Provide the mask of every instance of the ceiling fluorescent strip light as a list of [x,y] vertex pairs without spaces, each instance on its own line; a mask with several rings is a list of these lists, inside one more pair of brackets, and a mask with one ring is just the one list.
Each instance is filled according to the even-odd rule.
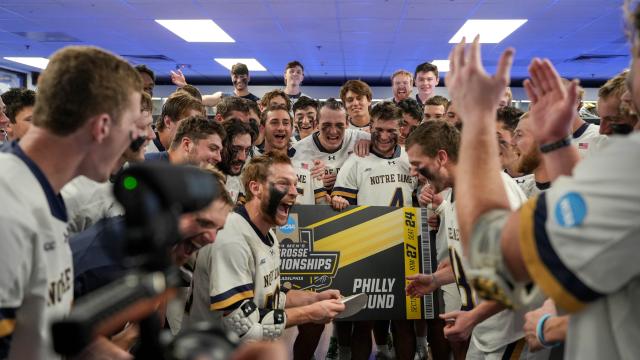
[[37,68],[41,69],[45,69],[47,67],[49,60],[45,58],[41,57],[4,57],[4,59],[10,61]]
[[214,60],[227,69],[231,70],[232,66],[237,63],[241,63],[246,65],[249,71],[268,71],[257,59],[253,58],[215,58]]
[[480,35],[480,43],[499,43],[527,22],[527,19],[515,19],[487,20],[474,19],[472,20],[467,20],[463,26],[458,31],[449,41],[449,43],[459,43],[464,36],[467,42],[471,42],[478,35]]
[[186,41],[189,42],[217,42],[232,43],[236,41],[228,35],[228,34],[213,21],[208,19],[203,19],[199,20],[155,20],[156,22]]

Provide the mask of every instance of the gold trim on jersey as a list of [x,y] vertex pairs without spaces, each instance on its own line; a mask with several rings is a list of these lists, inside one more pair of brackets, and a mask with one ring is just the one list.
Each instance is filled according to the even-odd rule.
[[214,303],[210,305],[210,310],[221,310],[245,299],[253,298],[254,294],[253,290],[248,290],[243,292],[236,294],[222,301]]
[[574,296],[554,277],[553,273],[540,258],[536,242],[535,225],[535,211],[539,196],[535,196],[528,200],[520,209],[520,248],[522,257],[529,274],[532,279],[543,291],[547,295],[553,299],[560,307],[569,312],[576,312],[581,310],[586,304],[582,302]]
[[15,319],[2,319],[4,320],[0,320],[0,337],[4,337],[10,335],[14,332],[16,321]]

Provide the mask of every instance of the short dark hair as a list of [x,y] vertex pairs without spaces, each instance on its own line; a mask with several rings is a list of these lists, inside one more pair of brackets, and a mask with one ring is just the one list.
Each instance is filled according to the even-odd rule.
[[174,122],[180,121],[189,110],[197,110],[203,112],[203,107],[202,103],[190,95],[184,92],[175,92],[168,98],[164,104],[159,118],[157,124],[157,129],[162,130],[165,128],[164,119],[166,115]]
[[384,101],[373,106],[370,112],[372,122],[379,120],[388,121],[393,120],[399,123],[402,121],[402,113],[399,107],[390,101]]
[[247,99],[243,99],[247,105],[250,111],[253,110],[258,116],[259,118],[261,115],[261,111],[258,105],[258,103],[252,100]]
[[498,109],[497,112],[497,121],[503,123],[505,127],[512,132],[515,131],[520,119],[524,113],[524,112],[517,108],[510,106],[505,106]]
[[419,64],[416,68],[414,74],[414,78],[417,78],[417,74],[420,72],[433,72],[437,79],[439,76],[438,67],[428,62],[424,62],[426,63]]
[[225,137],[223,140],[222,161],[217,164],[218,168],[226,174],[229,174],[230,163],[233,158],[233,152],[232,145],[234,137],[241,135],[249,134],[251,138],[251,143],[253,144],[257,138],[257,134],[250,125],[241,121],[234,120],[223,122],[222,124],[226,133]]
[[400,101],[396,106],[402,111],[402,115],[407,114],[419,122],[423,121],[424,115],[421,105],[413,98],[407,98]]
[[346,101],[346,95],[349,90],[358,95],[365,96],[370,102],[372,99],[372,93],[371,89],[368,84],[363,81],[359,80],[349,80],[344,83],[340,90],[340,98],[344,104]]
[[439,95],[435,95],[427,100],[424,105],[427,106],[427,105],[434,106],[442,106],[446,109],[448,106],[449,101],[448,99],[444,97]]
[[299,61],[295,60],[288,63],[287,64],[285,68],[285,73],[287,69],[296,67],[300,67],[304,73],[304,66]]
[[1,95],[2,100],[6,106],[5,114],[9,119],[11,123],[16,124],[16,115],[21,112],[24,108],[31,107],[35,106],[35,100],[36,94],[33,90],[22,88],[12,88],[7,91]]
[[[270,106],[263,111],[261,115],[260,124],[264,126],[265,125],[270,112],[277,111],[281,110],[286,112],[289,116],[290,120],[292,120],[291,114],[286,106],[287,105],[278,104]],[[293,127],[293,122],[291,124]]]
[[185,84],[184,86],[177,89],[176,92],[182,91],[201,101],[202,101],[202,95],[200,91],[194,86],[190,84]]
[[264,110],[270,106],[269,104],[272,99],[279,96],[284,98],[287,107],[287,111],[290,111],[291,107],[291,101],[284,91],[280,89],[275,89],[273,90],[268,92],[264,94],[260,100],[260,104]]
[[174,138],[169,149],[174,149],[178,147],[182,139],[186,137],[195,142],[204,139],[209,136],[215,134],[220,136],[221,140],[225,138],[226,133],[223,127],[219,122],[212,120],[200,115],[191,116],[183,120],[178,127]]
[[247,65],[246,65],[242,63],[237,63],[233,65],[230,71],[232,75],[249,75],[249,71]]
[[319,104],[317,100],[310,98],[306,96],[300,96],[297,101],[293,104],[293,109],[294,115],[296,111],[300,109],[304,109],[308,107],[313,107],[317,112],[318,110]]
[[318,110],[318,113],[317,120],[319,124],[321,120],[321,116],[320,114],[322,109],[326,107],[327,108],[336,111],[341,111],[345,113],[345,123],[347,119],[347,117],[346,110],[344,104],[334,98],[329,98],[323,102],[320,103]]
[[149,75],[154,82],[155,82],[156,79],[155,74],[150,68],[143,64],[139,64],[141,65],[136,65],[135,68],[138,72],[142,74],[143,73]]
[[239,97],[233,96],[222,98],[220,103],[216,107],[216,114],[220,114],[223,119],[230,115],[232,111],[236,111],[244,113],[249,113],[249,106],[247,100]]
[[448,157],[452,159],[452,161],[457,162],[460,142],[460,132],[452,125],[445,121],[428,121],[419,125],[407,138],[405,142],[405,148],[408,149],[415,145],[420,146],[421,151],[426,155],[430,157],[435,157],[440,149],[447,152]]

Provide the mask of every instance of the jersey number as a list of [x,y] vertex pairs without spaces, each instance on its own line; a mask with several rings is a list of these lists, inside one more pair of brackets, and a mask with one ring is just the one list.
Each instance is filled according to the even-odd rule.
[[404,205],[404,201],[402,188],[398,187],[395,191],[390,204],[389,206],[394,207],[403,207]]

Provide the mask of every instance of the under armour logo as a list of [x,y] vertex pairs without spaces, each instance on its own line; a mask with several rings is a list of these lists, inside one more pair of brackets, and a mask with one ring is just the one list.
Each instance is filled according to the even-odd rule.
[[328,155],[328,160],[335,160],[336,159],[335,155],[330,155],[329,157]]
[[391,165],[395,165],[395,161],[388,161],[388,164]]

